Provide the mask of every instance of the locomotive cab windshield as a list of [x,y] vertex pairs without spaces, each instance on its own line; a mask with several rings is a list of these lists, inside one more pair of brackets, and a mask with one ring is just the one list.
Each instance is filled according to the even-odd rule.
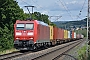
[[29,30],[33,30],[34,28],[34,24],[32,23],[28,24],[30,23],[26,24],[26,29]]
[[34,24],[33,23],[29,23],[23,24],[24,23],[19,23],[16,25],[16,29],[19,30],[33,30],[34,28]]
[[16,27],[17,30],[21,30],[24,29],[25,25],[24,27],[24,24],[17,24]]

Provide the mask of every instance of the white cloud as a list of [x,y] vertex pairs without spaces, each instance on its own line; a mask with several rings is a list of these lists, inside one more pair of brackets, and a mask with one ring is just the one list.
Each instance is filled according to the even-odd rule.
[[41,14],[45,14],[49,15],[48,11],[45,11],[41,12]]
[[75,4],[79,1],[72,1],[70,2],[66,2],[66,4]]

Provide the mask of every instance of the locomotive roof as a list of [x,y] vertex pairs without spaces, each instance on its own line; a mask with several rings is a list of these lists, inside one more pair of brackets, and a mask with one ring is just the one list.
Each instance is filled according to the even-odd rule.
[[43,26],[48,26],[48,24],[43,22],[44,21],[38,21],[37,19],[38,24],[45,25]]
[[45,26],[48,26],[48,24],[43,22],[43,21],[34,20],[30,21],[30,20],[25,21],[17,20],[18,23],[28,23],[36,21],[37,23]]
[[31,22],[32,23],[34,21],[26,20],[17,20],[16,23],[30,23]]

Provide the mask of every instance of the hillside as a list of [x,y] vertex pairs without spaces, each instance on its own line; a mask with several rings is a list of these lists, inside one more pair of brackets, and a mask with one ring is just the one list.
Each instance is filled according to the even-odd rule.
[[68,21],[64,22],[64,21],[52,22],[55,24],[59,27],[61,28],[70,30],[72,28],[77,28],[86,27],[86,25],[87,19],[82,19],[84,20],[72,21]]

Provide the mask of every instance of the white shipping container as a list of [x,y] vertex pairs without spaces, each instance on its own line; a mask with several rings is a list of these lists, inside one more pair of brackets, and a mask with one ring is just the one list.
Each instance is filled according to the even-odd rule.
[[81,38],[84,38],[84,35],[81,35]]
[[74,38],[76,38],[76,32],[74,32]]
[[70,38],[70,31],[68,31],[68,38]]

